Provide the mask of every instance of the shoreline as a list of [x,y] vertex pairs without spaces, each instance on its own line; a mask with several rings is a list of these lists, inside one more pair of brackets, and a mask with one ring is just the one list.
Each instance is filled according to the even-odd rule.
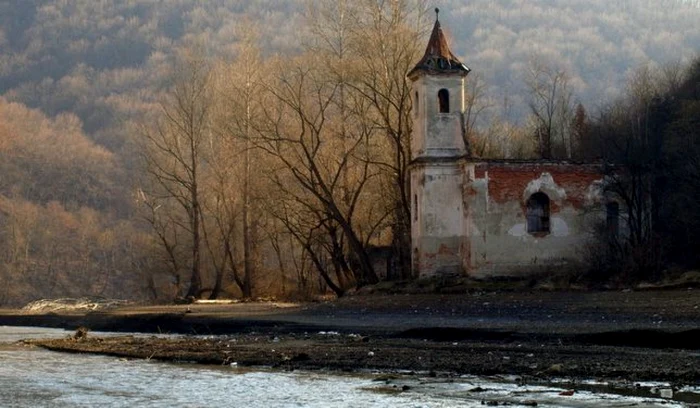
[[[182,354],[182,350],[194,351],[195,342],[184,348],[182,343],[192,340],[183,338],[171,339],[167,343],[179,351],[177,356],[152,355],[140,356],[138,366],[153,361],[185,364],[187,370],[195,369],[191,364],[200,363],[203,371],[229,372],[232,376],[251,373],[269,373],[273,375],[320,376],[364,378],[365,384],[364,389],[380,393],[435,393],[437,389],[459,390],[459,400],[465,399],[484,405],[516,405],[520,406],[557,405],[568,405],[576,400],[594,400],[608,403],[619,402],[620,406],[643,402],[656,406],[671,404],[695,407],[700,401],[700,386],[684,381],[652,380],[596,377],[571,375],[567,367],[554,367],[539,375],[495,374],[466,374],[453,371],[378,369],[371,364],[359,368],[356,361],[349,370],[325,365],[317,366],[313,364],[314,356],[289,356],[280,360],[290,349],[299,348],[301,342],[325,343],[338,345],[348,340],[354,343],[374,343],[374,339],[364,340],[358,337],[333,333],[312,335],[307,338],[251,338],[245,339],[238,335],[199,339],[205,341],[196,344],[200,358],[192,360],[187,353]],[[200,359],[210,351],[205,347],[215,342],[243,349],[248,347],[247,341],[258,343],[257,348],[267,349],[265,354],[276,354],[278,363],[272,364],[226,362],[227,364]],[[115,344],[122,345],[131,342],[130,348],[134,349],[136,344],[159,345],[152,338],[137,336],[121,338],[104,338],[92,337],[71,343],[80,343],[79,349],[86,349],[93,345],[111,341]],[[130,367],[132,358],[120,353],[99,353],[113,356],[115,364],[121,367]],[[366,357],[381,360],[387,349],[374,344],[374,355]],[[323,347],[314,349],[315,353],[324,353],[327,349]],[[87,364],[94,360],[78,357]],[[265,347],[265,343],[272,343],[274,348]],[[149,347],[140,347],[142,352],[146,352]],[[23,348],[35,342],[25,342]],[[147,341],[134,341],[135,337]],[[437,358],[439,354],[432,353]]]
[[5,310],[0,312],[0,325],[58,327],[74,331],[79,325],[97,331],[184,334],[169,338],[143,336],[95,337],[90,334],[80,339],[32,340],[25,343],[56,351],[100,354],[131,358],[248,367],[270,367],[283,370],[324,370],[332,372],[355,372],[364,371],[428,373],[432,376],[451,377],[463,375],[509,375],[536,382],[557,378],[583,379],[592,378],[614,381],[666,381],[673,384],[700,385],[700,321],[697,307],[700,300],[693,291],[665,291],[656,293],[500,293],[458,296],[424,295],[376,295],[356,296],[325,303],[278,306],[275,302],[222,305],[133,306],[103,312],[30,314]]
[[700,385],[700,358],[696,351],[676,349],[665,350],[631,347],[564,344],[557,340],[530,342],[462,340],[458,341],[439,341],[420,339],[376,337],[332,332],[280,335],[262,332],[248,334],[209,336],[146,337],[136,336],[96,337],[58,339],[28,340],[23,343],[54,351],[108,355],[116,357],[196,364],[250,367],[266,367],[288,371],[294,370],[340,372],[375,371],[389,373],[426,373],[430,376],[453,377],[464,375],[490,376],[495,375],[519,376],[522,381],[533,382],[549,381],[553,378],[587,379],[592,378],[614,381],[665,381],[673,384]]

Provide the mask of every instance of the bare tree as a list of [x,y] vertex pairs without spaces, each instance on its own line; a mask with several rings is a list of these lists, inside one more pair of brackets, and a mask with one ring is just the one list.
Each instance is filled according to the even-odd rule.
[[[254,203],[256,195],[263,193],[254,187],[261,187],[255,176],[265,163],[257,160],[258,167],[254,168],[254,159],[259,159],[256,155],[255,147],[251,141],[254,123],[259,115],[259,99],[264,79],[262,68],[263,62],[257,46],[256,29],[249,24],[244,24],[240,31],[242,37],[237,48],[238,54],[232,63],[222,65],[217,76],[218,81],[216,87],[218,91],[217,116],[215,128],[218,140],[212,153],[216,158],[212,164],[218,175],[220,209],[226,210],[213,212],[213,216],[220,218],[217,222],[224,245],[224,250],[234,281],[239,287],[244,297],[249,298],[253,296],[253,291],[255,246],[258,239],[258,220],[261,215]],[[237,242],[241,242],[243,264],[240,272],[234,252]],[[241,225],[240,230],[234,227],[238,221]],[[215,287],[217,293],[221,289],[218,284]]]
[[154,128],[144,131],[145,146],[144,153],[148,173],[157,188],[149,194],[155,199],[174,203],[163,208],[178,212],[181,216],[169,217],[174,224],[187,235],[187,244],[189,248],[189,257],[186,261],[190,269],[189,284],[186,297],[201,297],[202,283],[202,181],[205,142],[210,130],[210,118],[211,96],[208,88],[209,68],[202,58],[197,56],[188,56],[186,61],[178,70],[174,86],[167,99],[161,106],[160,118]]
[[590,131],[590,122],[585,107],[580,102],[576,106],[574,115],[571,121],[571,137],[574,155],[580,158],[596,158],[590,145],[591,144]]
[[[308,278],[305,273],[306,269],[304,259],[308,257],[316,272],[327,286],[339,297],[343,295],[350,286],[348,280],[353,278],[348,276],[349,268],[344,270],[339,264],[338,258],[335,262],[329,260],[334,258],[328,243],[330,241],[328,232],[323,228],[325,223],[330,222],[327,218],[320,215],[318,210],[305,202],[287,198],[278,202],[273,214],[285,228],[296,244],[301,247],[301,256],[295,262],[297,272],[299,288],[303,293],[308,286]],[[335,272],[335,280],[332,273]]]
[[540,158],[553,158],[555,143],[561,143],[566,158],[572,158],[572,144],[569,132],[572,113],[572,92],[569,86],[569,78],[567,73],[562,69],[547,66],[537,59],[531,59],[528,69],[525,82],[528,89],[530,100],[529,104],[533,129],[536,138],[538,142]]
[[[266,107],[267,120],[259,130],[258,146],[274,157],[281,164],[281,170],[272,176],[278,188],[312,210],[308,214],[313,214],[329,228],[339,231],[347,244],[349,260],[356,283],[362,285],[377,282],[377,277],[372,266],[357,224],[358,209],[367,190],[368,183],[378,175],[376,167],[372,165],[371,128],[362,120],[334,120],[342,106],[339,101],[341,87],[332,77],[328,77],[324,66],[316,62],[313,55],[305,55],[288,64],[285,70],[279,73],[279,84],[268,89],[275,100]],[[359,119],[365,113],[362,102],[356,100],[357,104],[348,113]],[[347,183],[342,179],[347,171]]]
[[405,76],[421,56],[424,36],[428,33],[427,4],[424,0],[373,1],[361,0],[357,5],[351,40],[351,48],[358,62],[352,86],[356,89],[372,108],[366,119],[383,134],[386,144],[386,152],[379,163],[389,181],[385,185],[390,188],[391,197],[387,204],[392,211],[391,227],[394,251],[401,277],[410,277],[410,199],[408,165],[410,161],[410,138],[412,130],[412,110],[411,85]]
[[658,126],[666,120],[658,117],[667,108],[661,94],[666,90],[660,85],[664,82],[647,67],[642,67],[631,77],[625,94],[620,100],[606,108],[601,114],[595,125],[594,132],[599,144],[600,153],[607,163],[613,164],[607,172],[605,190],[614,201],[619,202],[624,211],[622,216],[625,222],[626,234],[616,237],[616,255],[620,261],[627,264],[626,270],[637,277],[656,277],[660,269],[662,260],[662,250],[658,240],[660,229],[659,220],[661,210],[664,206],[664,193],[665,178],[663,129]]
[[492,139],[494,134],[487,129],[479,128],[480,123],[487,112],[491,108],[493,104],[486,95],[486,85],[481,76],[477,73],[470,76],[467,82],[467,89],[465,101],[466,109],[464,113],[463,125],[464,129],[463,133],[465,146],[468,148],[468,153],[476,157],[498,156],[491,151],[496,147]]

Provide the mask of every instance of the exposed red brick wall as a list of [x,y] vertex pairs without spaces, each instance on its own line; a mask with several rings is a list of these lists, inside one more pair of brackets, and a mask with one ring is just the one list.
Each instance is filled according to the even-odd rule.
[[[540,178],[541,174],[546,172],[552,175],[555,183],[566,191],[566,199],[564,203],[580,209],[584,203],[586,193],[591,183],[603,177],[600,167],[593,165],[581,165],[565,163],[517,162],[498,162],[494,163],[487,162],[475,164],[475,178],[484,178],[488,171],[489,195],[491,200],[498,203],[517,201],[522,201],[522,195],[530,181]],[[558,207],[552,202],[552,212],[558,212]]]

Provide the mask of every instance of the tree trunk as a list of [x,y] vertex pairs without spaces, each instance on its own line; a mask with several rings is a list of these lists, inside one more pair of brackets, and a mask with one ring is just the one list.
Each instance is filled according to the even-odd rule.
[[[188,291],[186,297],[200,298],[201,294],[202,283],[201,278],[201,253],[200,248],[201,244],[199,212],[200,212],[199,204],[196,191],[192,195],[192,218],[191,222],[192,228],[192,265],[190,281],[190,286]],[[196,185],[192,188],[196,190]]]
[[244,197],[243,214],[243,224],[244,276],[244,284],[242,289],[244,298],[252,298],[252,281],[253,267],[251,246],[252,236],[251,232],[250,189],[250,169],[251,165],[250,150],[250,106],[246,106],[246,129],[244,175],[244,180],[243,193]]

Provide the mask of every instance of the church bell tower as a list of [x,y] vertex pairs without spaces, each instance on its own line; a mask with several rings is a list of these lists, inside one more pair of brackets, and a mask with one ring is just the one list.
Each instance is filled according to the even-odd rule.
[[439,21],[439,10],[436,8],[436,20],[424,56],[407,75],[412,82],[413,112],[413,132],[411,140],[411,176],[412,260],[414,276],[427,277],[436,275],[464,273],[466,263],[465,257],[468,251],[465,229],[463,193],[463,160],[467,154],[463,133],[465,104],[465,79],[470,70],[450,50]]

